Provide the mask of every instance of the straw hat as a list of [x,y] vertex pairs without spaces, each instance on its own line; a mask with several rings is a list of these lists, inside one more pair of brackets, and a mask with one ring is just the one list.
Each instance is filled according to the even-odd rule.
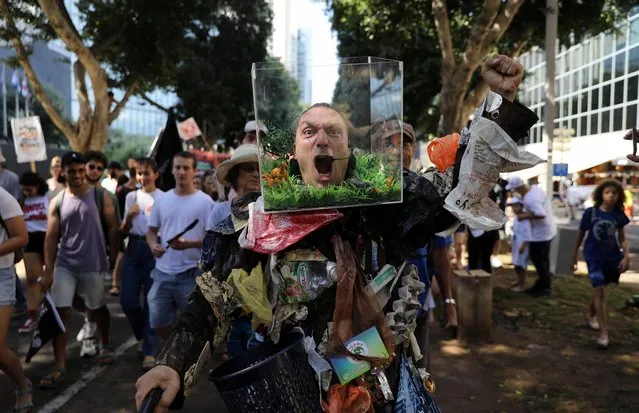
[[232,154],[231,158],[221,163],[217,169],[217,175],[219,182],[226,186],[231,186],[233,183],[228,180],[228,176],[231,170],[236,166],[243,163],[258,163],[258,157],[259,153],[257,145],[253,144],[245,144],[239,146]]

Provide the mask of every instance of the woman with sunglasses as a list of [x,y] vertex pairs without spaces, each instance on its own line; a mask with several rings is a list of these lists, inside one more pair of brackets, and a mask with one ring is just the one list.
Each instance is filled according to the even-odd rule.
[[[246,193],[260,190],[260,182],[258,156],[258,149],[257,145],[251,144],[244,144],[237,148],[229,159],[221,163],[217,170],[217,177],[220,183],[227,187],[231,187],[235,193],[235,197],[239,198],[243,197]],[[214,228],[220,221],[229,216],[231,212],[231,205],[232,199],[216,204],[211,214],[208,223],[209,229]]]

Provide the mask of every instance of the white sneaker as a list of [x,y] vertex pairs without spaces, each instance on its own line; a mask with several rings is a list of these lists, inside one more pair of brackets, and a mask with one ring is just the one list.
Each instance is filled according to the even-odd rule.
[[85,319],[85,321],[81,329],[76,337],[77,341],[82,341],[89,338],[94,338],[96,334],[97,330],[97,326],[96,324]]
[[498,256],[491,256],[491,266],[494,268],[499,268],[503,267],[503,263],[502,262],[499,258]]
[[82,340],[82,345],[80,353],[80,357],[82,358],[95,357],[98,353],[98,341],[94,338],[89,338]]

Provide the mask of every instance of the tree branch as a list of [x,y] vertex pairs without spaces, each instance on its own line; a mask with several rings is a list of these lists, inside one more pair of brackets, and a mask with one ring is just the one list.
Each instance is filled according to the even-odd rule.
[[58,36],[69,50],[73,52],[84,67],[91,79],[92,87],[95,99],[95,114],[99,116],[108,114],[108,103],[105,105],[102,98],[107,95],[108,89],[105,72],[96,58],[78,35],[78,31],[70,20],[65,17],[68,13],[64,4],[59,0],[38,0],[43,12],[46,16],[50,25]]
[[509,56],[515,58],[519,57],[519,56],[528,44],[535,30],[532,26],[527,26],[520,38],[504,53]]
[[153,106],[167,113],[171,112],[170,111],[170,108],[165,107],[161,105],[155,101],[151,99],[144,93],[140,93],[137,95]]
[[72,141],[75,137],[73,126],[65,119],[60,114],[56,108],[47,96],[40,81],[36,75],[30,62],[24,45],[21,40],[19,31],[17,30],[14,19],[9,6],[7,0],[0,0],[0,10],[4,18],[6,27],[11,33],[11,41],[16,52],[18,61],[24,70],[35,95],[56,127],[61,130],[64,135]]
[[123,23],[119,25],[116,31],[109,36],[102,42],[99,44],[93,45],[90,49],[94,56],[99,59],[105,51],[109,49],[115,42],[121,38],[124,32],[128,25],[128,21],[124,21]]
[[442,55],[442,65],[443,75],[450,72],[454,68],[455,64],[450,27],[450,23],[448,17],[448,12],[446,4],[446,0],[432,0],[432,12],[437,31],[438,38]]
[[123,97],[113,110],[109,113],[108,118],[108,124],[111,124],[119,115],[122,109],[123,109],[130,98],[138,89],[140,84],[140,80],[135,80],[125,93]]
[[464,62],[467,69],[473,71],[480,63],[484,56],[480,55],[481,49],[488,34],[498,14],[500,2],[500,0],[484,0],[484,4],[478,16],[474,20],[464,54]]
[[490,89],[488,85],[485,81],[481,80],[479,84],[474,87],[468,94],[464,100],[464,108],[467,108],[471,111],[478,107]]
[[482,56],[485,56],[490,50],[501,38],[506,30],[507,30],[519,9],[523,4],[525,0],[508,0],[501,12],[495,20],[489,33],[486,37],[483,45],[481,48]]

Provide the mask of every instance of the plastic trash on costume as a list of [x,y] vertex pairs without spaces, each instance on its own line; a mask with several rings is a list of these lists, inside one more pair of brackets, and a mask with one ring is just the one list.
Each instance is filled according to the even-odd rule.
[[[427,290],[408,259],[436,233],[453,227],[459,219],[474,226],[492,227],[502,220],[494,203],[485,201],[500,172],[518,170],[542,161],[517,149],[512,133],[523,134],[537,118],[530,111],[491,94],[479,111],[470,129],[460,137],[453,164],[451,145],[442,159],[441,169],[419,174],[401,169],[401,63],[370,58],[332,67],[337,81],[324,100],[330,102],[305,111],[293,105],[281,112],[283,68],[255,65],[252,72],[257,120],[268,127],[268,135],[259,139],[262,194],[250,194],[232,203],[232,217],[213,230],[203,248],[202,273],[185,312],[158,358],[158,363],[168,365],[181,374],[197,363],[196,355],[211,337],[214,345],[224,340],[234,319],[252,310],[255,332],[264,337],[264,346],[241,355],[214,371],[211,376],[227,405],[241,406],[242,412],[282,412],[282,403],[293,403],[285,411],[314,412],[324,406],[331,411],[369,411],[379,408],[398,413],[439,412],[412,361],[423,358],[414,333],[419,306],[418,296]],[[336,209],[347,206],[360,208]]]
[[500,172],[513,172],[529,168],[543,162],[538,156],[525,151],[520,151],[515,142],[496,122],[488,118],[485,114],[496,119],[500,116],[500,107],[503,102],[503,97],[490,91],[487,97],[477,110],[469,129],[464,129],[459,145],[467,145],[461,162],[459,174],[459,183],[446,198],[445,207],[460,220],[472,228],[489,231],[501,228],[507,221],[505,214],[488,196],[498,179]]

